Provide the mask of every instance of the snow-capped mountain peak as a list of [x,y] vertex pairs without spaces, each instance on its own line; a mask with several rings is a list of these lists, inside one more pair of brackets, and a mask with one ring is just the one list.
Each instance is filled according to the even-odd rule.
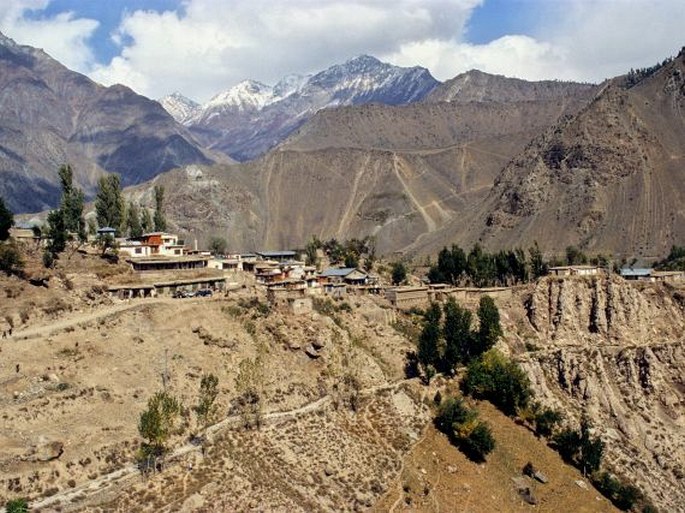
[[185,123],[200,140],[240,161],[255,158],[281,141],[319,110],[332,107],[363,104],[372,102],[393,105],[401,105],[421,100],[439,84],[427,69],[418,67],[404,68],[385,63],[369,55],[360,55],[340,64],[334,65],[314,75],[289,75],[280,80],[274,87],[252,80],[246,80],[217,95],[199,109],[193,118]]
[[196,114],[200,107],[200,105],[194,101],[177,92],[175,92],[159,100],[159,102],[166,111],[177,121],[182,124],[187,122]]
[[240,110],[252,109],[259,110],[270,103],[274,101],[274,92],[273,87],[254,80],[244,80],[228,90],[218,94],[211,99],[208,103],[203,106],[203,110],[213,110],[217,108],[236,108]]

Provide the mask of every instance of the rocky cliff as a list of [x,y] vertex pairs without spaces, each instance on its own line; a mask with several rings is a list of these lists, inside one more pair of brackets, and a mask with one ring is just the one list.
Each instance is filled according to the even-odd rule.
[[605,460],[610,469],[632,481],[664,511],[684,511],[685,499],[685,340],[685,308],[683,291],[659,284],[635,284],[613,277],[567,279],[547,278],[540,281],[522,297],[521,317],[515,329],[528,350],[520,358],[530,376],[537,396],[564,412],[568,420],[577,423],[583,413],[587,414],[607,446]]
[[509,246],[537,240],[546,247],[556,249],[572,244],[580,245],[592,251],[603,251],[648,257],[664,255],[672,244],[680,244],[685,237],[685,182],[683,174],[683,149],[685,141],[685,51],[635,83],[628,83],[623,76],[608,83],[589,105],[575,116],[564,119],[531,142],[525,150],[511,160],[496,181],[488,200],[470,224],[473,228],[465,238],[478,239],[494,246]]

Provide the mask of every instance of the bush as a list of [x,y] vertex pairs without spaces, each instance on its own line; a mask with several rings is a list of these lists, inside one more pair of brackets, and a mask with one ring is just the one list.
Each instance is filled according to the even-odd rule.
[[[629,511],[643,498],[642,493],[635,487],[629,484],[623,483],[618,479],[606,472],[602,472],[593,477],[593,483],[602,494],[606,497],[619,509],[623,511]],[[644,506],[649,509],[652,506],[648,504]]]
[[519,409],[526,407],[532,395],[528,378],[521,368],[514,362],[508,359],[496,350],[492,349],[470,364],[462,385],[464,392],[477,398],[486,399],[507,415],[515,415]]
[[6,513],[28,513],[29,509],[28,502],[25,498],[20,498],[11,500],[6,503],[5,508]]
[[20,252],[16,244],[12,241],[8,242],[0,243],[0,271],[4,272],[8,275],[19,273],[23,269],[24,265]]
[[440,404],[434,422],[437,429],[446,434],[451,443],[459,448],[469,458],[477,462],[485,461],[485,456],[495,448],[495,441],[489,426],[478,419],[477,411],[466,406],[462,399],[449,398]]

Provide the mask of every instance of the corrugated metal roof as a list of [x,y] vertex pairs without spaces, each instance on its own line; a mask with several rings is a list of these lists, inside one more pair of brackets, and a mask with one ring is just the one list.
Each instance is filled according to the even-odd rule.
[[325,270],[321,274],[321,276],[328,277],[344,277],[357,270],[354,268],[330,268]]
[[291,256],[295,256],[296,252],[295,251],[287,250],[284,250],[280,251],[265,251],[257,252],[257,255],[268,258],[282,256],[280,257]]
[[623,268],[619,270],[621,276],[650,276],[654,270],[650,268]]

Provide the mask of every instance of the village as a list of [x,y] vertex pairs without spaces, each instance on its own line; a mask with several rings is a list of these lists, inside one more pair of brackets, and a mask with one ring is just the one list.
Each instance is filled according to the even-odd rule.
[[[196,240],[192,248],[174,233],[160,232],[146,233],[139,237],[115,237],[115,229],[105,227],[97,230],[97,235],[91,242],[91,251],[98,251],[97,241],[103,238],[112,238],[118,259],[130,265],[133,278],[109,285],[109,295],[120,300],[164,296],[177,298],[206,297],[218,294],[224,295],[250,287],[265,292],[269,303],[286,306],[294,312],[311,311],[313,297],[328,297],[332,299],[342,299],[348,296],[370,295],[385,301],[394,308],[404,309],[425,306],[431,301],[441,301],[452,295],[458,301],[476,301],[483,295],[506,298],[511,296],[512,287],[457,287],[444,283],[430,283],[428,279],[409,276],[400,284],[394,284],[382,273],[370,272],[361,267],[327,266],[327,257],[321,249],[317,249],[315,262],[308,262],[304,250],[267,250],[250,253],[229,253],[223,254],[199,249]],[[647,267],[626,267],[618,270],[617,276],[632,282],[685,283],[685,271],[660,271]],[[601,265],[574,265],[552,266],[546,269],[546,274],[559,278],[586,278],[598,276],[609,272]],[[11,230],[15,239],[28,242],[37,238],[29,225],[18,225]]]

